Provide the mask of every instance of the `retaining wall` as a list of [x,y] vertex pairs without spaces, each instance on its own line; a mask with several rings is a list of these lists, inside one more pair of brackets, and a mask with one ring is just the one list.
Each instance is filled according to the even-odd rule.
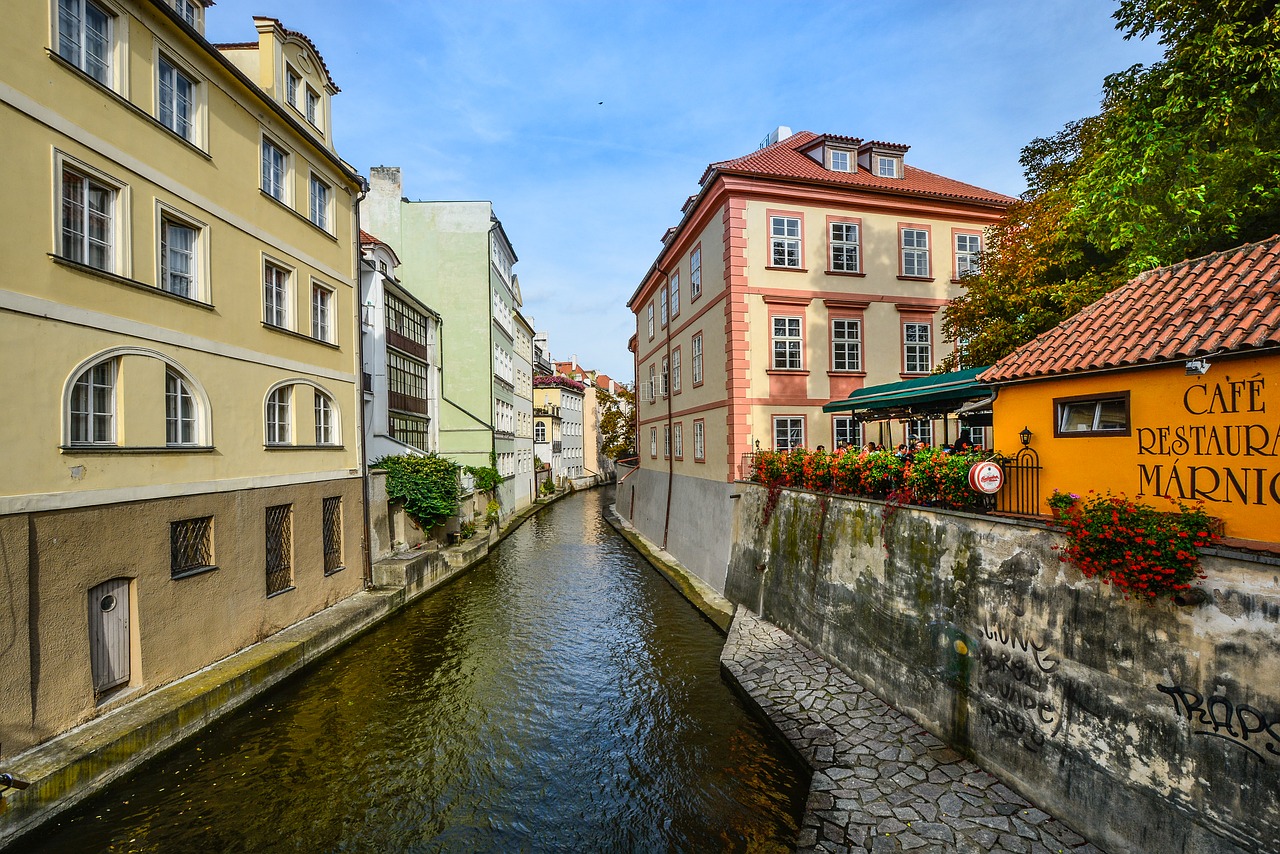
[[744,603],[842,666],[884,699],[1021,790],[1029,799],[1088,833],[1095,843],[1112,851],[1211,853],[1280,850],[1280,567],[1224,553],[1204,559],[1210,601],[1194,607],[1131,602],[1061,562],[1053,548],[1062,538],[1039,524],[918,508],[889,508],[878,502],[783,491],[771,518],[765,519],[766,489],[739,482],[725,595],[735,603]]

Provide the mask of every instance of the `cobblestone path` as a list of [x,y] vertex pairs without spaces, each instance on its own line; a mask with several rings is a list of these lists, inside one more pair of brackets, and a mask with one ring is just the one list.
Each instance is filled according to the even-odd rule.
[[800,852],[918,851],[1101,854],[1099,849],[1019,795],[872,694],[858,682],[779,629],[739,605],[720,660],[725,668],[799,752],[814,772],[797,847]]

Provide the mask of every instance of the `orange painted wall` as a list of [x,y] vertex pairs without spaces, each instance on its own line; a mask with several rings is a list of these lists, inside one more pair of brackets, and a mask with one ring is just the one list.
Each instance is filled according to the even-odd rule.
[[[1208,512],[1224,521],[1226,537],[1280,542],[1280,355],[1212,360],[1207,375],[1186,377],[1182,361],[1163,367],[1075,377],[1063,377],[1002,386],[994,405],[995,447],[1008,454],[1020,447],[1018,432],[1026,425],[1034,434],[1030,445],[1040,456],[1041,513],[1049,511],[1042,501],[1056,489],[1066,492],[1113,491],[1158,507],[1167,506],[1158,496],[1165,494],[1188,503],[1203,501]],[[1130,395],[1130,434],[1126,436],[1054,437],[1055,398],[1094,394],[1105,395],[1127,391]]]

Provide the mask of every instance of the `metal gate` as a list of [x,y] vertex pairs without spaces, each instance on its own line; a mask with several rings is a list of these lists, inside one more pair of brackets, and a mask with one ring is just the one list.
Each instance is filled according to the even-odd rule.
[[1001,512],[1023,515],[1040,515],[1039,465],[1037,453],[1029,447],[1024,447],[1011,457],[1004,457],[999,460],[1005,472],[1005,483],[998,495],[997,509]]
[[90,590],[88,596],[91,664],[95,694],[130,681],[130,603],[129,598],[130,578],[117,578],[99,585]]

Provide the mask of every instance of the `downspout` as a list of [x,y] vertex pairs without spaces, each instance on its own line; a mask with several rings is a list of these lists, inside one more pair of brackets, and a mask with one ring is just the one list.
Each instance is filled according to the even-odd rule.
[[358,425],[357,448],[361,478],[363,501],[363,582],[366,589],[373,586],[369,469],[365,443],[366,422],[363,359],[363,336],[362,263],[360,237],[361,228],[360,205],[367,195],[368,186],[362,176],[360,190],[356,197],[354,208],[355,227],[354,244],[354,267],[356,276],[355,311],[355,340],[358,377]]
[[[666,363],[667,367],[665,378],[665,396],[667,403],[667,449],[668,479],[662,549],[667,550],[674,477],[674,444],[672,395],[673,391],[671,355],[671,335],[674,319],[668,310],[665,338]],[[668,280],[664,273],[662,287],[666,290]]]

